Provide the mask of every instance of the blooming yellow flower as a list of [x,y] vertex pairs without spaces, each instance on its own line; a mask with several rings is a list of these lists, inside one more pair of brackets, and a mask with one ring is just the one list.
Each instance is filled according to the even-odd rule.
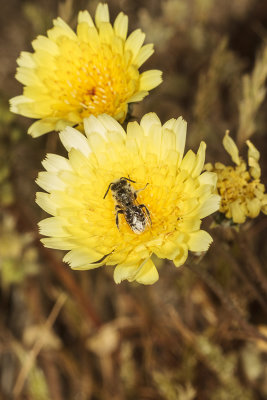
[[88,11],[81,11],[78,16],[77,34],[60,18],[54,19],[54,27],[47,32],[47,36],[39,36],[32,43],[35,53],[22,52],[18,60],[17,80],[25,85],[23,95],[10,99],[12,112],[32,118],[41,119],[32,124],[28,131],[34,138],[52,130],[61,130],[70,125],[82,124],[83,118],[104,113],[112,116],[120,122],[124,121],[128,108],[128,103],[140,101],[147,95],[149,90],[153,89],[161,83],[161,71],[151,70],[139,73],[139,68],[153,53],[153,44],[142,46],[146,35],[138,28],[127,37],[128,23],[128,17],[121,12],[117,17],[113,27],[110,23],[108,5],[99,3],[97,7],[95,17],[95,25]]
[[[42,234],[50,237],[41,239],[45,246],[57,249],[70,250],[63,259],[74,269],[89,269],[98,267],[104,264],[115,265],[114,278],[117,283],[125,279],[151,285],[158,279],[158,273],[150,256],[155,253],[158,257],[172,259],[177,267],[183,264],[188,256],[188,251],[206,251],[212,239],[208,233],[200,229],[201,219],[219,209],[219,196],[213,193],[216,189],[216,174],[209,172],[201,173],[204,163],[206,144],[202,142],[196,155],[190,149],[183,158],[186,134],[186,122],[181,118],[168,120],[163,126],[155,113],[149,113],[142,118],[140,125],[136,122],[128,123],[127,134],[118,122],[108,115],[92,116],[84,120],[84,127],[87,138],[74,128],[68,127],[60,133],[60,138],[68,153],[68,159],[49,153],[42,164],[48,172],[40,172],[37,181],[38,185],[49,193],[37,192],[37,203],[52,216],[38,223]],[[118,186],[122,186],[119,194]]]
[[260,154],[253,144],[248,139],[246,142],[248,146],[248,161],[249,171],[244,160],[239,155],[239,150],[227,131],[223,140],[223,145],[226,151],[228,152],[236,166],[226,166],[218,161],[214,166],[209,163],[204,167],[209,171],[216,172],[218,177],[217,190],[221,197],[221,202],[219,211],[224,214],[226,218],[230,219],[239,224],[244,223],[247,217],[254,218],[262,211],[267,215],[267,196],[264,185],[260,183],[261,170],[258,162],[260,157]]

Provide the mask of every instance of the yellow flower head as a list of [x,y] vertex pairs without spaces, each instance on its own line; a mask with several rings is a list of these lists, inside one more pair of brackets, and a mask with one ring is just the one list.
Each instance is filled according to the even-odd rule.
[[151,285],[158,279],[158,273],[151,259],[153,252],[159,257],[173,260],[175,265],[179,266],[185,262],[189,251],[206,251],[212,239],[208,233],[200,229],[201,219],[219,209],[219,196],[213,193],[216,189],[216,174],[209,172],[202,173],[205,155],[205,142],[201,143],[196,155],[190,149],[183,158],[186,134],[186,122],[181,118],[168,120],[163,126],[155,113],[149,113],[144,116],[140,123],[132,122],[127,125],[127,134],[118,122],[109,115],[91,116],[83,121],[86,137],[74,128],[68,127],[60,134],[60,138],[68,153],[68,159],[49,153],[42,164],[48,172],[40,172],[37,181],[38,185],[49,193],[37,192],[37,204],[53,216],[40,222],[40,233],[51,237],[42,239],[45,246],[58,249],[70,250],[63,259],[74,269],[89,269],[98,267],[104,264],[115,265],[114,278],[117,283],[125,279]]
[[248,148],[248,169],[244,160],[239,156],[239,152],[237,147],[233,140],[229,136],[228,130],[223,138],[223,145],[226,151],[228,152],[236,166],[226,166],[218,161],[214,166],[208,163],[205,167],[208,171],[212,171],[216,172],[218,177],[217,190],[221,197],[221,202],[219,211],[224,214],[227,219],[232,219],[234,223],[240,224],[245,222],[246,217],[255,218],[262,211],[267,215],[267,197],[264,185],[260,183],[261,170],[258,162],[260,155],[258,151],[249,140],[246,141]]
[[32,124],[28,131],[34,138],[52,130],[61,130],[70,125],[82,124],[83,118],[104,113],[112,116],[120,122],[124,121],[128,108],[128,103],[139,101],[148,95],[148,91],[161,84],[161,71],[151,70],[139,74],[139,68],[153,53],[153,44],[142,46],[146,35],[138,28],[127,37],[128,23],[128,17],[121,12],[117,17],[113,27],[110,23],[108,5],[99,3],[97,7],[95,17],[95,25],[88,11],[81,11],[78,16],[77,34],[60,18],[54,19],[54,27],[47,32],[47,36],[39,36],[32,43],[34,53],[22,52],[18,60],[17,80],[25,85],[23,95],[10,99],[12,112],[32,118],[41,119]]

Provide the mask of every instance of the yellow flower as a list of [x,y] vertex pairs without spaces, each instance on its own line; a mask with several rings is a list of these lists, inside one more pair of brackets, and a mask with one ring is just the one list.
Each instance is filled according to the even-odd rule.
[[218,162],[213,165],[209,163],[204,167],[209,171],[216,172],[218,177],[217,190],[221,197],[221,202],[219,211],[224,214],[226,218],[231,219],[238,224],[244,223],[247,217],[254,218],[258,216],[261,210],[267,215],[267,196],[264,185],[260,183],[261,170],[258,162],[260,157],[259,152],[249,140],[246,141],[248,148],[248,161],[249,171],[244,160],[239,156],[239,152],[237,147],[233,140],[229,136],[228,130],[223,138],[223,145],[225,149],[231,157],[236,166],[227,166]]
[[158,273],[151,258],[153,253],[159,257],[173,260],[176,266],[182,265],[188,257],[188,251],[206,251],[212,239],[208,233],[200,229],[202,218],[218,210],[219,204],[219,196],[213,193],[216,189],[216,174],[209,172],[201,173],[204,163],[206,144],[202,142],[196,155],[190,149],[183,158],[186,134],[186,122],[181,118],[168,120],[163,126],[155,113],[149,113],[142,118],[140,125],[136,122],[128,123],[127,134],[118,122],[108,115],[92,116],[84,120],[84,127],[87,138],[74,128],[68,127],[60,134],[60,138],[68,153],[68,159],[49,153],[42,164],[48,172],[40,172],[37,181],[38,185],[49,193],[37,192],[37,203],[47,212],[53,216],[40,222],[40,233],[50,237],[41,239],[45,246],[57,249],[70,250],[63,259],[74,269],[89,269],[98,267],[104,264],[115,265],[114,278],[117,283],[125,279],[151,285],[158,279]]
[[10,100],[12,112],[32,118],[41,119],[32,124],[28,131],[34,138],[53,130],[62,130],[67,126],[79,124],[81,127],[83,118],[104,113],[112,116],[122,124],[126,116],[128,108],[128,103],[140,101],[148,95],[148,91],[161,84],[161,71],[151,70],[139,73],[139,68],[153,53],[153,44],[142,46],[146,35],[138,28],[127,37],[128,23],[128,17],[121,12],[117,17],[113,27],[110,23],[108,5],[99,3],[97,7],[95,17],[95,25],[88,11],[81,11],[78,16],[77,34],[60,18],[54,19],[54,27],[47,32],[47,36],[39,36],[32,43],[35,53],[22,52],[18,60],[17,80],[25,85],[23,95],[15,97]]

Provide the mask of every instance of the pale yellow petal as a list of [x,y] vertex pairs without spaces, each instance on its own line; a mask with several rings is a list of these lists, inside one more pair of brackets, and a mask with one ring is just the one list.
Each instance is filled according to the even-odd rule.
[[138,282],[139,283],[147,285],[153,284],[159,279],[159,275],[157,270],[154,264],[150,258],[149,260],[145,261],[139,268],[137,273],[132,280],[134,280]]
[[109,115],[105,114],[103,114],[99,116],[98,117],[99,122],[103,125],[107,132],[108,131],[115,131],[119,133],[124,139],[126,135],[124,130],[120,123]]
[[90,27],[86,22],[80,22],[77,27],[77,35],[79,39],[80,40],[86,43],[90,43],[91,36],[91,32]]
[[51,217],[43,220],[38,223],[40,234],[47,236],[62,237],[68,237],[69,235],[67,231],[63,228],[64,223],[64,219],[63,219],[59,217]]
[[200,252],[208,250],[209,247],[213,240],[211,236],[205,231],[203,230],[198,230],[200,231],[190,233],[190,237],[188,243],[188,249],[195,252]]
[[195,216],[191,218],[189,217],[184,217],[179,223],[179,229],[181,229],[181,231],[189,232],[198,231],[200,228],[201,222],[202,222],[200,218],[199,219]]
[[37,137],[49,132],[53,131],[55,129],[55,125],[57,121],[55,120],[46,119],[42,119],[35,122],[29,127],[28,132],[32,137]]
[[127,142],[132,139],[138,141],[136,142],[141,143],[142,140],[145,135],[144,136],[144,131],[141,126],[141,125],[138,124],[137,121],[132,122],[128,123],[127,128],[127,133],[126,142]]
[[237,200],[228,205],[231,212],[232,218],[234,222],[240,224],[245,222],[246,218],[246,216],[243,207],[240,203],[239,200]]
[[251,175],[254,179],[259,179],[261,175],[261,170],[260,166],[257,161],[253,158],[249,158],[249,163],[251,167],[249,170],[249,171]]
[[179,119],[172,118],[164,123],[162,126],[162,128],[166,128],[170,130],[175,130],[176,132],[176,129],[174,129],[176,122],[182,118],[182,117],[177,118]]
[[192,169],[193,169],[195,164],[196,156],[191,149],[186,154],[182,161],[180,165],[180,169],[183,170],[188,171],[186,172],[191,173]]
[[267,194],[264,194],[264,195],[261,201],[261,210],[266,216],[267,212]]
[[209,172],[207,171],[203,173],[198,177],[198,183],[199,181],[200,185],[209,185],[214,188],[216,188],[217,178],[217,174],[213,172]]
[[68,250],[73,246],[72,241],[67,238],[58,237],[60,238],[54,237],[50,237],[52,238],[45,238],[41,239],[41,241],[44,245],[45,247],[53,249],[64,250]]
[[183,243],[182,242],[179,246],[179,253],[173,261],[176,267],[182,266],[185,262],[188,256],[188,248],[187,244]]
[[89,248],[81,250],[82,249],[73,249],[70,251],[64,256],[63,261],[69,264],[72,269],[82,270],[93,269],[103,265],[103,262],[96,262],[103,258],[103,255],[93,249],[87,249]]
[[226,131],[225,135],[223,139],[223,145],[225,149],[231,157],[234,163],[238,165],[240,165],[240,161],[239,152],[237,147],[233,140],[229,135],[229,131]]
[[83,10],[85,11],[80,11],[78,15],[78,24],[85,23],[89,26],[92,27],[94,27],[95,26],[93,20],[91,16],[87,10]]
[[99,154],[101,158],[101,149],[103,149],[106,143],[106,138],[103,138],[103,136],[97,133],[93,133],[93,132],[89,135],[88,140],[89,146],[91,151],[96,154],[97,154],[97,158],[100,160],[98,156]]
[[79,171],[87,169],[88,171],[89,167],[89,161],[87,157],[83,155],[80,151],[73,148],[69,151],[69,162],[71,166],[71,168],[79,173]]
[[56,207],[55,203],[51,199],[51,195],[48,193],[41,192],[37,192],[36,195],[36,203],[45,211],[49,214],[55,216],[56,214]]
[[99,264],[97,263],[95,264],[83,264],[76,267],[74,267],[70,265],[71,269],[79,271],[85,271],[95,269],[100,267],[104,265],[103,264]]
[[145,38],[145,34],[139,29],[133,31],[128,37],[125,43],[125,51],[130,51],[132,55],[132,62],[136,61],[135,60],[135,58],[138,54],[143,43]]
[[34,86],[35,85],[40,86],[40,80],[35,70],[31,68],[25,67],[18,67],[17,72],[15,76],[16,79],[24,85]]
[[89,146],[88,141],[85,136],[75,129],[70,127],[66,127],[64,131],[63,131],[59,134],[61,142],[68,151],[70,151],[72,147],[78,150],[87,157],[91,151],[90,147]]
[[129,103],[133,102],[137,102],[143,100],[143,98],[147,96],[149,93],[146,91],[138,91],[138,92],[134,94],[134,95],[130,97],[128,101]]
[[35,101],[31,99],[30,98],[30,102],[26,101],[23,103],[17,104],[17,108],[20,114],[26,116],[33,118],[41,118],[46,116],[44,115],[49,115],[52,111],[52,103],[50,103],[46,100]]
[[[17,96],[9,100],[10,106],[10,111],[14,113],[19,113],[20,111],[20,105],[26,102],[31,104],[34,101],[31,99],[27,99],[25,96],[21,95],[19,96]],[[38,118],[38,115],[37,116]]]
[[248,216],[251,218],[256,218],[259,214],[261,210],[261,202],[258,198],[255,198],[251,199],[247,199],[246,202],[247,207],[248,211]]
[[113,45],[112,44],[114,40],[114,32],[112,27],[110,23],[106,22],[102,22],[100,25],[99,29],[99,33],[100,41],[109,45]]
[[46,157],[42,162],[43,167],[48,171],[51,172],[57,172],[60,170],[67,170],[71,171],[72,169],[69,160],[59,155],[55,154],[48,153],[46,156]]
[[126,39],[128,28],[128,18],[124,13],[120,12],[114,22],[114,28],[115,34],[124,40]]
[[219,195],[213,194],[202,204],[202,205],[199,210],[198,214],[201,219],[217,211],[218,211],[220,204],[221,198]]
[[260,166],[258,162],[260,157],[260,153],[259,152],[253,144],[248,140],[246,142],[249,148],[248,151],[248,164],[251,168],[250,167],[250,172],[253,178],[255,179],[259,179],[261,175],[261,170]]
[[162,72],[159,70],[149,70],[140,74],[140,90],[144,90],[145,91],[150,90],[154,88],[159,85],[162,81]]
[[257,161],[259,161],[260,155],[259,151],[256,148],[248,139],[246,142],[246,143],[249,148],[248,151],[248,158],[252,158]]
[[33,57],[33,54],[28,52],[22,51],[24,52],[21,52],[19,57],[17,60],[18,65],[22,67],[31,68],[35,68],[36,64]]
[[184,237],[184,233],[179,233],[181,234],[171,235],[165,240],[160,247],[154,250],[154,251],[156,255],[160,258],[167,258],[172,260],[177,257],[177,256],[180,252],[179,245],[182,241]]
[[77,38],[77,37],[75,33],[70,27],[68,24],[59,17],[53,21],[55,27],[60,28],[60,29],[64,35],[73,40],[76,40]]
[[103,124],[104,123],[100,122],[99,118],[94,116],[95,115],[91,115],[91,116],[85,119],[84,120],[84,127],[87,138],[89,138],[91,133],[96,132],[102,135],[103,138],[107,137],[107,130]]
[[127,279],[128,280],[132,279],[133,280],[136,273],[138,269],[138,265],[133,265],[125,266],[120,264],[115,267],[114,274],[114,280],[117,284],[122,282],[122,281]]
[[95,17],[95,21],[98,29],[101,23],[102,22],[109,22],[109,11],[108,6],[107,4],[99,3],[96,9]]
[[85,28],[84,23],[79,25],[81,25],[81,27],[77,27],[78,31],[78,33],[83,39],[85,41],[88,43],[88,53],[95,52],[99,52],[101,47],[101,44],[97,28],[95,26],[91,26],[87,25],[87,29]]
[[194,168],[192,172],[192,177],[195,178],[198,176],[199,176],[203,169],[205,160],[205,156],[206,144],[202,141],[200,145],[199,149],[197,153],[195,164]]
[[33,47],[35,51],[40,50],[44,51],[54,56],[60,55],[59,54],[59,50],[58,46],[55,42],[44,36],[40,35],[32,42],[32,47]]
[[40,187],[48,192],[50,192],[54,190],[64,190],[65,186],[64,182],[56,175],[54,173],[50,172],[39,172],[36,182]]
[[160,156],[161,154],[161,159],[166,159],[172,150],[175,149],[175,145],[176,137],[175,133],[171,130],[164,128],[166,129],[162,129],[162,134],[161,151]]
[[180,166],[184,153],[185,144],[187,128],[187,122],[181,117],[179,117],[174,123],[173,129],[176,134],[176,151],[177,151],[179,155],[178,162],[178,166]]
[[143,116],[140,122],[140,126],[141,126],[146,136],[153,130],[153,127],[154,125],[162,127],[161,126],[161,122],[156,113],[150,112],[152,113],[148,113]]
[[145,63],[145,62],[154,52],[153,44],[149,44],[142,46],[138,53],[134,60],[134,63],[138,68]]
[[155,122],[152,126],[152,129],[149,129],[149,134],[151,142],[151,150],[156,154],[154,155],[160,156],[161,152],[162,140],[162,132],[163,130],[160,124],[156,123]]

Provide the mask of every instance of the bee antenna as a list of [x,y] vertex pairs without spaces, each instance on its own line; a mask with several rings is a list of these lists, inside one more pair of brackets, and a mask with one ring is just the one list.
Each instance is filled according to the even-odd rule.
[[[122,177],[119,179],[124,179],[134,183],[136,183],[136,181],[129,179],[131,178]],[[129,175],[128,174],[128,176],[129,176]]]
[[104,200],[107,195],[109,191],[112,184],[112,181],[109,185],[107,190],[103,198]]

